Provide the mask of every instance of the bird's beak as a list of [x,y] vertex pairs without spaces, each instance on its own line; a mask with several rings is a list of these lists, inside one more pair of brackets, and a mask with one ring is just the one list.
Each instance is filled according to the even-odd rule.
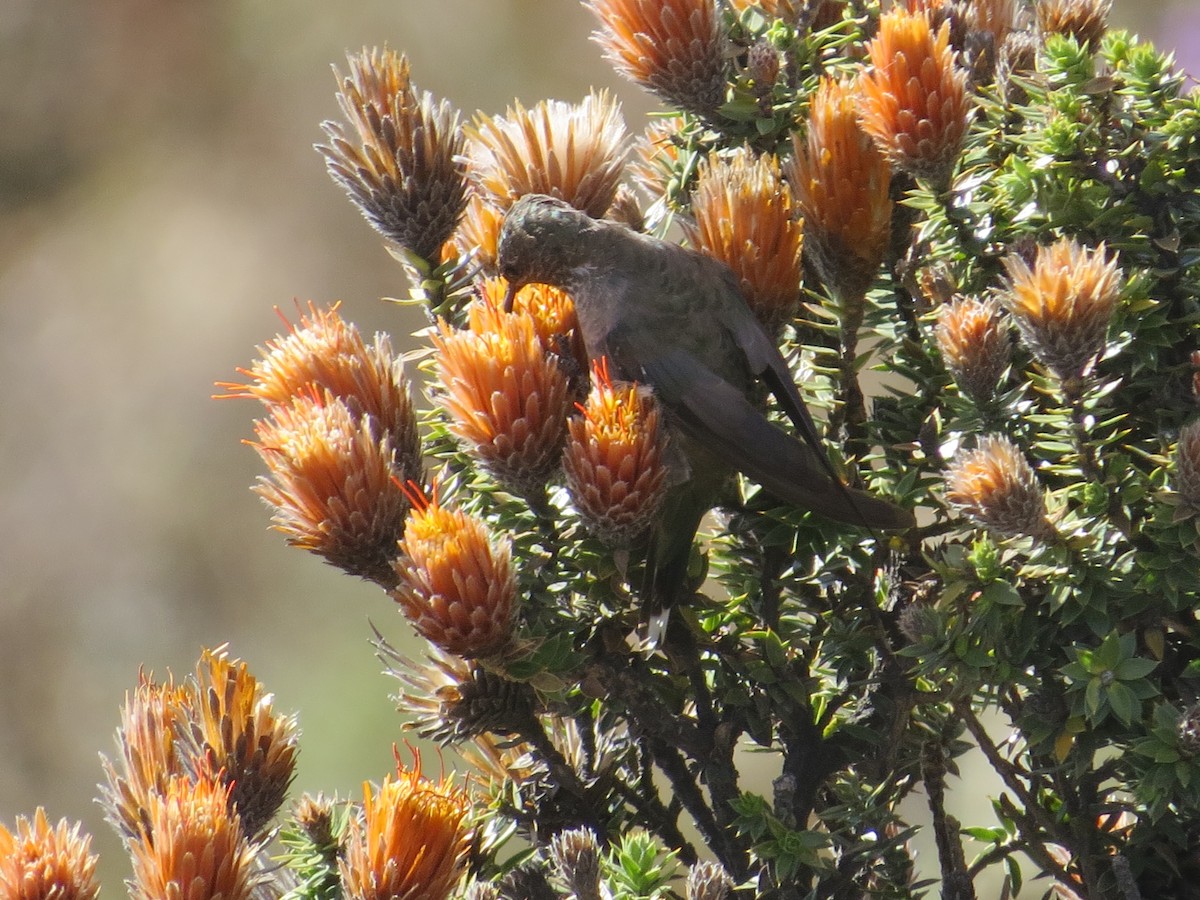
[[512,312],[514,300],[517,293],[524,285],[517,282],[509,282],[504,301],[504,310],[507,314]]

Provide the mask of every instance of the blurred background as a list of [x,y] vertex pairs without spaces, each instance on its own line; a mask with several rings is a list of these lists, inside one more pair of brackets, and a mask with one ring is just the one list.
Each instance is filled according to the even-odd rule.
[[[129,867],[95,803],[99,752],[111,755],[121,702],[143,665],[160,676],[188,674],[202,648],[227,642],[275,696],[277,710],[298,711],[304,735],[296,789],[353,794],[391,769],[391,743],[403,738],[389,695],[393,689],[368,645],[369,619],[398,641],[409,629],[384,594],[286,546],[248,486],[259,472],[258,456],[243,444],[259,411],[250,401],[210,400],[215,381],[230,380],[281,327],[274,305],[295,317],[293,300],[344,301],[344,314],[368,334],[386,329],[402,347],[422,320],[380,298],[408,294],[403,274],[324,170],[311,145],[322,138],[318,123],[337,114],[330,63],[342,64],[346,51],[385,43],[410,55],[415,82],[465,111],[500,112],[515,98],[579,100],[592,85],[617,91],[633,132],[656,104],[612,73],[589,38],[593,17],[575,0],[362,0],[337,4],[305,0],[0,0],[0,371],[0,823],[44,805],[50,817],[80,819],[93,835],[107,896],[119,895]],[[1200,73],[1200,4],[1117,2],[1113,20],[1177,52],[1184,69]]]

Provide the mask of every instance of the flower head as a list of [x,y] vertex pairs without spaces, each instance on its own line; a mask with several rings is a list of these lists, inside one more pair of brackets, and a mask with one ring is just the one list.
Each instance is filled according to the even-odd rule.
[[947,500],[975,523],[1002,536],[1011,537],[1028,536],[1046,540],[1053,535],[1053,529],[1048,520],[1043,492],[1031,467],[1019,449],[1006,436],[992,435],[980,438],[976,448],[962,453],[953,461],[945,476],[945,495]]
[[149,820],[150,796],[164,794],[171,778],[185,774],[185,758],[177,747],[178,736],[188,730],[193,716],[193,694],[187,687],[174,685],[171,681],[161,685],[143,672],[132,695],[127,694],[121,712],[121,724],[116,735],[118,752],[116,764],[103,758],[107,784],[102,787],[101,800],[106,819],[127,844],[135,839]]
[[876,275],[888,243],[892,209],[889,188],[891,171],[888,163],[859,123],[853,85],[846,81],[824,77],[812,98],[805,138],[793,137],[794,152],[786,171],[804,220],[808,258],[832,294],[845,304],[860,301]]
[[373,344],[366,344],[355,325],[344,320],[336,305],[322,309],[310,303],[308,315],[301,314],[297,325],[258,348],[260,358],[240,372],[250,380],[245,384],[229,383],[221,385],[231,390],[227,396],[253,396],[268,406],[286,405],[299,396],[327,393],[343,402],[355,417],[369,417],[370,425],[377,438],[387,437],[396,457],[395,464],[403,480],[422,478],[421,444],[407,378],[386,334],[376,334]]
[[1080,46],[1095,51],[1108,26],[1108,17],[1111,7],[1111,0],[1039,0],[1036,7],[1038,26],[1044,34],[1061,34],[1074,38]]
[[1185,507],[1194,512],[1200,512],[1200,419],[1186,426],[1181,430],[1176,448],[1173,455],[1173,470],[1171,478],[1172,487],[1177,492]]
[[685,894],[686,900],[726,900],[733,890],[734,881],[725,869],[718,863],[710,861],[700,861],[690,867],[686,881]]
[[684,117],[675,115],[650,119],[642,134],[633,141],[633,156],[629,168],[634,182],[653,200],[678,193],[678,173],[681,157],[681,149],[684,143],[681,133],[686,124]]
[[456,251],[462,256],[471,256],[485,274],[492,275],[497,274],[497,250],[498,240],[504,217],[504,211],[473,192],[461,221],[452,238]]
[[464,441],[468,450],[504,485],[524,497],[539,497],[552,473],[557,469],[571,404],[569,382],[553,354],[545,351],[530,316],[505,313],[498,304],[484,300],[472,304],[468,311],[468,328],[456,331],[442,321],[432,339],[437,351],[435,366],[454,434]]
[[725,40],[721,27],[720,14],[715,0],[588,0],[587,4],[602,25],[593,36],[619,73],[657,94],[670,104],[702,116],[712,116],[724,102],[728,76]]
[[407,769],[397,760],[397,773],[387,776],[377,790],[365,783],[362,820],[352,819],[345,854],[339,863],[346,894],[352,900],[446,900],[464,873],[471,832],[465,821],[471,805],[465,792],[445,779],[436,782],[422,776],[419,755],[412,769]]
[[998,305],[992,300],[966,297],[957,299],[943,306],[939,311],[935,335],[939,350],[961,391],[977,403],[984,403],[991,399],[1000,380],[1011,359],[1011,338],[1009,328]]
[[562,459],[568,491],[586,526],[606,543],[615,546],[625,546],[644,531],[658,513],[667,489],[666,434],[654,396],[647,388],[628,383],[612,384],[603,357],[595,368],[591,392],[577,415],[569,421],[570,436]]
[[957,64],[950,42],[950,26],[948,21],[934,34],[928,13],[896,6],[882,17],[878,34],[867,46],[872,68],[859,78],[859,110],[863,126],[895,167],[927,180],[938,189],[946,185],[960,152],[968,123],[971,99],[967,91],[967,71]]
[[550,856],[560,876],[570,889],[576,900],[601,900],[600,879],[600,859],[599,846],[595,832],[588,828],[576,828],[559,832],[550,840]]
[[139,838],[133,845],[133,877],[130,893],[134,900],[249,900],[257,881],[253,848],[242,829],[239,816],[230,809],[228,786],[209,776],[193,780],[185,775],[170,779],[163,794],[150,796],[147,821]]
[[245,832],[252,838],[260,835],[282,804],[294,774],[298,744],[298,730],[295,717],[277,715],[272,708],[273,695],[267,694],[243,661],[230,659],[224,647],[213,650],[204,650],[196,669],[196,698],[191,736],[195,756],[203,761],[205,768],[229,784],[231,803],[239,815]]
[[997,296],[1014,318],[1022,339],[1037,359],[1064,380],[1078,378],[1103,349],[1108,326],[1120,297],[1120,272],[1115,258],[1109,259],[1103,243],[1092,249],[1080,245],[1070,238],[1062,238],[1050,245],[1038,247],[1032,267],[1018,252],[1011,253],[1004,261],[1008,276],[1007,285]]
[[81,833],[80,825],[63,819],[54,828],[50,825],[44,809],[38,807],[31,822],[23,816],[17,818],[14,832],[0,824],[0,900],[94,900],[100,891],[93,875],[98,858],[89,852],[91,837]]
[[503,211],[524,194],[539,193],[557,197],[596,218],[603,216],[613,201],[622,172],[626,150],[626,131],[618,102],[608,92],[591,93],[579,104],[545,100],[528,110],[518,103],[502,117],[480,117],[469,131],[470,176],[485,201]]
[[344,188],[377,232],[427,261],[438,262],[442,247],[453,231],[466,204],[466,181],[460,156],[464,145],[457,114],[446,101],[436,102],[430,93],[417,94],[411,83],[407,59],[390,50],[364,50],[348,57],[349,75],[336,74],[341,84],[338,99],[346,121],[323,123],[329,143],[317,147],[325,157],[329,175]]
[[[578,321],[574,303],[568,294],[559,288],[539,283],[530,283],[521,287],[513,297],[512,314],[528,318],[532,323],[535,334],[544,349],[561,357],[584,361],[583,349],[577,333]],[[497,309],[502,308],[507,296],[508,282],[500,277],[483,280],[479,287],[481,300]]]
[[701,163],[692,202],[693,223],[685,228],[691,242],[702,251],[731,267],[752,310],[769,331],[776,334],[793,318],[799,306],[803,226],[794,213],[791,189],[781,176],[778,161],[772,156],[756,156],[746,147],[723,159],[714,155]]
[[405,473],[397,471],[389,437],[377,438],[369,417],[355,417],[343,400],[314,392],[273,407],[271,416],[254,424],[258,441],[253,445],[269,469],[269,477],[261,478],[254,489],[274,511],[274,527],[286,535],[290,544],[320,555],[331,564],[390,589],[395,580],[391,564],[409,505],[396,479]]
[[431,500],[413,490],[414,504],[395,565],[398,583],[391,594],[420,634],[447,652],[467,658],[496,655],[506,648],[511,638],[516,604],[517,583],[511,560],[511,545],[495,541],[482,521],[459,510],[445,508],[435,494]]

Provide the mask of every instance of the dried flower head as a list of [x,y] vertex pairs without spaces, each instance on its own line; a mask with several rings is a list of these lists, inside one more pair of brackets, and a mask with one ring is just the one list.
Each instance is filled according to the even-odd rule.
[[230,810],[228,786],[210,777],[203,777],[196,781],[181,775],[170,780],[163,794],[150,796],[147,827],[133,846],[133,879],[130,884],[131,898],[137,900],[249,900],[257,883],[254,848],[245,835],[238,815]]
[[247,384],[229,383],[221,384],[231,392],[226,396],[253,396],[268,406],[289,404],[295,397],[328,394],[341,400],[356,418],[367,416],[377,438],[387,437],[396,456],[395,465],[402,481],[423,479],[422,449],[409,387],[402,365],[386,335],[377,332],[373,344],[367,346],[355,325],[341,317],[337,304],[323,310],[310,302],[308,315],[301,314],[297,325],[288,324],[288,334],[279,335],[258,348],[260,358],[239,373],[250,379]]
[[1011,537],[1028,536],[1046,540],[1054,535],[1048,520],[1044,495],[1033,470],[1020,450],[1006,436],[990,435],[980,438],[976,449],[959,453],[945,474],[945,494],[947,501],[977,524],[1002,536]]
[[0,824],[0,900],[95,900],[100,888],[94,877],[97,857],[89,852],[91,836],[81,833],[80,823],[71,824],[64,818],[54,828],[50,825],[44,809],[38,807],[31,822],[23,816],[17,818],[14,832]]
[[456,886],[465,869],[470,833],[465,821],[471,805],[465,792],[447,779],[433,781],[422,776],[419,754],[412,768],[405,768],[397,756],[397,773],[387,776],[377,790],[364,783],[363,819],[351,821],[344,858],[339,863],[346,894],[350,900],[445,900]]
[[577,900],[601,900],[599,844],[595,832],[588,828],[576,828],[560,832],[551,839],[549,851],[551,859],[559,874]]
[[781,175],[778,160],[773,156],[758,156],[744,147],[723,158],[713,155],[701,163],[691,206],[694,222],[684,226],[690,241],[700,250],[730,266],[751,309],[770,332],[778,333],[794,316],[799,306],[802,265],[803,225],[794,212],[792,191]]
[[728,76],[726,41],[721,28],[720,14],[716,0],[588,0],[587,4],[602,25],[593,36],[616,71],[655,93],[669,104],[702,116],[712,116],[724,102]]
[[889,239],[892,205],[889,194],[890,166],[859,123],[853,83],[824,76],[812,98],[805,138],[793,137],[794,152],[786,174],[795,193],[806,229],[806,252],[814,268],[833,296],[844,304],[859,304],[879,269]]
[[273,698],[250,672],[246,663],[229,657],[225,647],[203,650],[196,671],[196,699],[190,737],[191,753],[206,770],[229,784],[231,803],[239,815],[245,832],[252,839],[259,837],[281,806],[294,776],[299,734],[295,717],[278,715],[273,708]]
[[517,584],[511,561],[511,544],[495,541],[482,521],[461,511],[443,507],[435,492],[432,500],[411,489],[414,504],[395,565],[399,583],[391,594],[420,634],[445,651],[466,658],[493,656],[504,650],[510,642],[517,597]]
[[1200,512],[1200,419],[1184,427],[1181,431],[1173,457],[1171,484],[1186,509],[1195,512]]
[[1036,13],[1038,25],[1043,34],[1060,34],[1074,38],[1080,46],[1094,52],[1107,30],[1108,18],[1111,8],[1111,0],[1039,0],[1036,7]]
[[389,588],[395,583],[391,564],[409,506],[397,480],[405,474],[395,466],[395,457],[388,438],[377,439],[369,418],[356,417],[342,400],[327,394],[314,393],[294,398],[290,404],[273,406],[271,417],[255,423],[258,440],[253,445],[269,469],[269,477],[261,478],[254,489],[274,511],[274,527],[285,534],[290,544],[315,553],[345,571]]
[[968,123],[972,99],[967,90],[967,71],[957,64],[950,42],[950,29],[948,21],[934,34],[926,12],[911,12],[898,5],[881,18],[878,35],[867,45],[872,68],[859,77],[859,111],[864,128],[895,167],[925,180],[938,189],[946,187],[961,150]]
[[186,686],[175,686],[169,678],[166,684],[155,683],[151,676],[141,671],[138,684],[132,694],[127,694],[121,712],[121,723],[116,735],[118,753],[115,765],[105,757],[102,761],[107,783],[101,790],[101,803],[107,820],[127,845],[149,826],[150,796],[165,794],[170,779],[185,774],[186,760],[177,746],[177,736],[188,731],[194,713],[192,692]]
[[733,880],[726,870],[718,863],[710,861],[702,861],[690,866],[685,886],[685,900],[725,900],[733,890],[734,884]]
[[673,196],[679,193],[679,172],[684,141],[681,133],[687,123],[681,115],[654,117],[633,143],[633,155],[629,168],[633,180],[647,196],[656,202],[659,198]]
[[377,232],[427,261],[438,262],[442,246],[454,230],[466,204],[466,182],[462,160],[463,140],[456,113],[445,100],[439,103],[428,92],[418,95],[411,83],[408,60],[385,47],[348,56],[349,74],[344,77],[334,69],[340,84],[338,98],[346,123],[327,121],[322,126],[330,142],[317,148],[324,155],[330,176],[343,187]]
[[572,401],[567,378],[554,355],[543,349],[531,317],[506,312],[494,302],[478,301],[468,308],[468,328],[456,331],[442,321],[432,339],[437,351],[435,363],[438,380],[444,392],[444,405],[452,420],[450,427],[468,449],[499,482],[520,495],[531,498],[541,496],[550,477],[558,467]]
[[985,403],[991,399],[1011,359],[1011,337],[1008,325],[997,303],[989,298],[960,297],[941,307],[935,331],[937,345],[960,390],[977,403]]
[[1064,381],[1080,377],[1103,348],[1109,323],[1119,301],[1121,274],[1115,258],[1109,259],[1103,243],[1092,249],[1080,245],[1071,238],[1061,238],[1051,245],[1038,247],[1032,267],[1019,252],[1009,253],[1004,262],[1009,277],[998,297],[1013,317],[1021,337],[1038,361],[1056,373]]
[[500,210],[506,210],[520,197],[533,192],[554,196],[597,218],[604,215],[613,201],[623,169],[626,149],[626,129],[617,100],[606,91],[590,94],[579,104],[545,100],[528,110],[517,102],[504,116],[480,117],[468,131],[471,179],[485,200]]
[[655,519],[667,491],[666,434],[657,403],[648,388],[629,383],[614,384],[609,377],[605,358],[595,365],[591,391],[579,414],[569,421],[570,436],[562,460],[567,487],[575,506],[587,527],[607,544],[625,547]]

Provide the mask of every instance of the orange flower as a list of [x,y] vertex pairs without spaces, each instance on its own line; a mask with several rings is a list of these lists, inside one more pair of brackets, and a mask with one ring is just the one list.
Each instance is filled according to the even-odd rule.
[[1037,359],[1065,381],[1079,378],[1104,347],[1108,326],[1120,297],[1120,272],[1115,259],[1109,260],[1103,243],[1091,250],[1068,238],[1062,238],[1050,245],[1038,247],[1032,268],[1019,252],[1010,253],[1004,262],[1008,275],[1007,285],[997,296],[1013,316],[1023,340]]
[[364,783],[363,820],[352,820],[345,854],[339,864],[346,893],[350,900],[446,900],[465,871],[470,832],[465,822],[470,806],[466,793],[445,779],[435,782],[421,776],[419,755],[412,769],[405,769],[397,758],[397,772],[385,778],[377,791]]
[[966,297],[951,302],[940,308],[935,335],[940,352],[961,391],[977,403],[983,403],[991,399],[1000,380],[1011,359],[1011,341],[1009,329],[997,304],[989,299],[982,300]]
[[188,731],[192,716],[193,694],[184,686],[176,686],[169,680],[164,684],[157,684],[146,673],[139,673],[139,682],[132,695],[127,694],[121,712],[121,725],[117,732],[118,757],[116,765],[102,758],[107,784],[101,788],[101,801],[105,817],[126,843],[135,839],[147,818],[151,795],[163,795],[171,778],[185,773],[185,763],[177,747],[177,736]]
[[[578,321],[573,301],[565,291],[545,284],[531,283],[521,287],[513,297],[512,312],[517,315],[530,318],[539,341],[546,350],[565,357],[564,348],[569,351],[574,342]],[[480,295],[484,304],[501,309],[506,298],[509,283],[501,277],[484,280],[480,286]]]
[[298,741],[298,729],[294,716],[279,716],[272,710],[272,699],[242,661],[229,659],[225,647],[214,650],[204,650],[196,669],[195,729],[193,735],[195,755],[204,760],[208,770],[228,783],[231,792],[230,801],[236,809],[248,837],[257,837],[271,821],[281,805],[294,775]]
[[601,22],[601,28],[593,36],[618,72],[654,92],[669,103],[702,116],[714,115],[724,102],[728,75],[725,38],[722,32],[719,11],[715,0],[588,0],[587,5]]
[[642,533],[658,513],[668,486],[665,458],[666,432],[660,421],[658,405],[649,389],[628,383],[613,384],[609,377],[606,359],[602,358],[594,368],[592,388],[585,405],[580,406],[581,413],[569,421],[569,437],[562,461],[567,487],[574,504],[588,528],[610,546],[625,546]]
[[892,204],[889,194],[890,166],[859,124],[853,84],[824,76],[812,98],[806,137],[793,136],[794,152],[787,171],[804,220],[809,259],[832,295],[843,305],[859,305],[877,272],[889,240]]
[[511,561],[511,545],[495,543],[483,522],[460,511],[443,508],[435,493],[431,501],[412,488],[410,494],[414,502],[395,567],[399,582],[391,594],[420,634],[442,649],[465,658],[495,655],[504,649],[510,640],[515,609],[517,584]]
[[1036,9],[1038,25],[1044,34],[1060,34],[1074,38],[1080,46],[1094,51],[1107,30],[1107,21],[1111,6],[1111,0],[1039,0]]
[[1005,436],[993,435],[981,437],[975,449],[961,453],[948,469],[945,478],[945,495],[947,500],[969,518],[986,529],[1007,537],[1027,536],[1047,540],[1055,534],[1047,518],[1044,495],[1034,472],[1020,450]]
[[492,275],[497,273],[497,244],[504,217],[504,211],[476,194],[472,194],[469,200],[463,217],[452,239],[456,250],[460,255],[471,256],[485,274]]
[[967,129],[971,99],[966,90],[967,72],[957,64],[949,43],[950,29],[946,21],[934,36],[927,12],[910,12],[896,6],[881,18],[879,32],[867,47],[872,68],[859,77],[859,110],[863,127],[895,167],[929,181],[937,190],[947,187]]
[[346,120],[345,124],[329,121],[322,124],[330,143],[317,147],[325,157],[329,175],[343,187],[371,225],[385,237],[436,265],[442,248],[458,222],[466,202],[466,185],[462,160],[463,141],[456,112],[444,101],[437,103],[429,93],[418,95],[411,84],[407,59],[386,48],[382,51],[366,49],[348,57],[349,76],[343,77],[334,70],[341,84],[337,98]]
[[693,223],[684,227],[690,241],[699,249],[732,268],[748,304],[770,333],[778,334],[799,308],[803,235],[802,223],[794,216],[792,191],[783,179],[775,156],[757,156],[744,147],[723,160],[714,154],[701,163],[692,202]]
[[450,429],[465,442],[469,451],[504,485],[524,497],[538,498],[557,467],[571,404],[568,380],[554,357],[543,348],[531,317],[506,313],[495,303],[484,300],[468,307],[468,329],[455,331],[442,321],[432,339],[437,351],[436,372],[444,392],[444,406],[452,418]]
[[338,304],[323,310],[310,302],[308,315],[301,314],[298,325],[288,325],[289,331],[258,348],[260,358],[239,373],[250,379],[248,384],[228,383],[220,384],[231,392],[227,396],[253,396],[268,406],[288,404],[296,397],[326,392],[342,401],[356,418],[367,416],[377,438],[388,437],[402,481],[422,478],[421,444],[407,378],[386,334],[377,334],[372,345],[365,344],[356,326],[346,321],[339,313]]
[[591,93],[578,106],[558,101],[544,101],[529,110],[518,103],[503,117],[479,117],[470,132],[471,178],[486,201],[503,211],[520,197],[531,192],[552,195],[597,218],[604,215],[613,201],[623,168],[626,149],[626,131],[618,103],[608,92]]
[[163,795],[151,794],[147,819],[138,840],[133,845],[133,878],[129,890],[134,900],[249,900],[256,884],[256,871],[253,848],[244,834],[238,815],[230,811],[228,788],[207,775],[194,782],[184,775],[170,779]]
[[15,833],[0,824],[0,900],[94,900],[100,891],[93,875],[98,858],[89,852],[91,836],[81,833],[79,824],[70,825],[64,818],[52,829],[43,808],[38,807],[31,822],[24,817],[17,817]]
[[252,444],[268,467],[269,478],[261,478],[254,489],[274,511],[274,527],[286,535],[290,544],[315,553],[341,569],[389,588],[395,583],[391,564],[409,505],[398,483],[393,454],[388,438],[376,439],[369,418],[356,417],[343,401],[328,394],[321,396],[313,393],[273,407],[272,416],[254,424],[258,442]]

